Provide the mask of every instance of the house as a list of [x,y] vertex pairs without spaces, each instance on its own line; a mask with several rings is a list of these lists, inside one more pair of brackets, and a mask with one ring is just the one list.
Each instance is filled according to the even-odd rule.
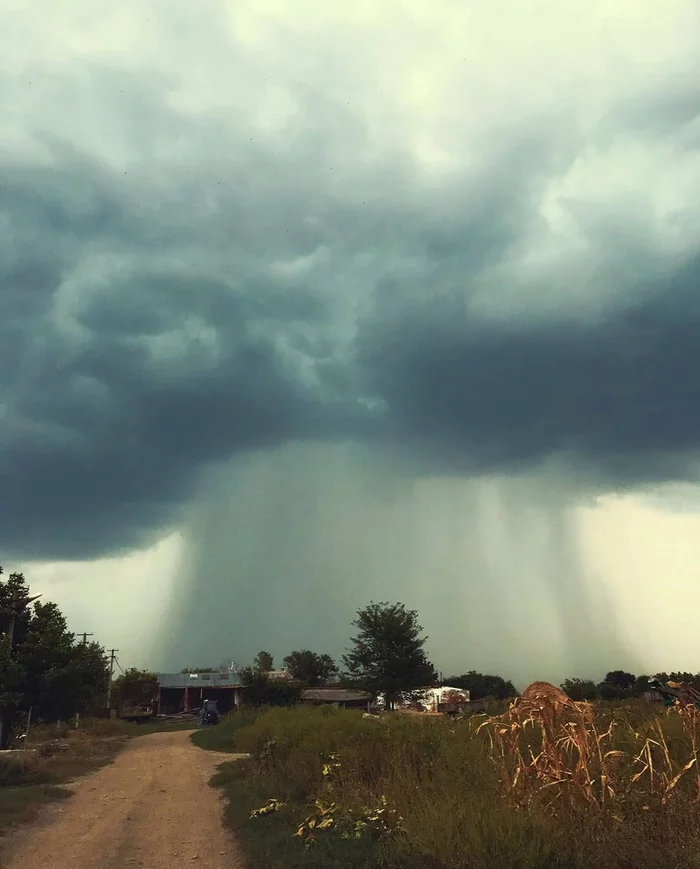
[[293,682],[293,677],[284,667],[279,669],[274,669],[266,672],[265,675],[268,680],[278,682]]
[[357,708],[369,712],[372,698],[370,693],[360,691],[337,688],[312,688],[302,690],[300,699],[301,705],[312,706],[329,705],[342,708]]
[[225,670],[216,672],[196,673],[158,674],[157,680],[158,684],[157,704],[158,714],[173,714],[200,709],[205,700],[216,700],[220,713],[225,714],[241,706],[243,688],[239,674]]

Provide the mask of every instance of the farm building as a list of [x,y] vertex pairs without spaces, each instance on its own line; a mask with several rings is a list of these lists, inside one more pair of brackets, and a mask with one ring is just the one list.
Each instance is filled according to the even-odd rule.
[[201,708],[204,700],[216,700],[220,713],[225,714],[241,706],[243,687],[238,673],[227,671],[196,673],[158,674],[158,714],[172,714]]
[[359,708],[369,712],[372,698],[370,694],[366,692],[335,688],[314,688],[301,691],[301,704],[309,706],[330,705],[342,708]]

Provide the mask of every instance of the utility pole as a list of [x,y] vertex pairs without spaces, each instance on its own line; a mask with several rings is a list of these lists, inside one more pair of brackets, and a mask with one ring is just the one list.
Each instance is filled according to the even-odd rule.
[[83,633],[81,634],[76,635],[78,636],[82,636],[82,644],[86,644],[87,642],[87,637],[91,637],[95,635],[92,633]]
[[110,670],[108,687],[107,706],[108,709],[111,709],[112,679],[116,653],[120,650],[116,649],[110,649]]

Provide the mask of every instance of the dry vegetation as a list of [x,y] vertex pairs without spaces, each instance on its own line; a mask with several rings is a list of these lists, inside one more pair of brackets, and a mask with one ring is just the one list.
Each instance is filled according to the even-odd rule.
[[0,836],[9,826],[32,819],[40,805],[50,800],[64,798],[70,794],[70,782],[111,762],[130,737],[141,735],[158,730],[191,727],[189,723],[180,726],[146,725],[142,726],[102,719],[85,719],[79,729],[66,725],[48,725],[31,728],[29,742],[21,752],[0,754]]
[[700,868],[700,773],[697,756],[700,736],[700,713],[691,705],[667,710],[642,703],[602,704],[573,703],[564,695],[534,691],[514,703],[502,714],[459,721],[407,718],[398,715],[375,719],[336,710],[271,710],[235,731],[236,750],[251,752],[253,759],[245,770],[232,767],[219,777],[231,797],[231,820],[253,857],[271,867],[309,866],[374,866],[494,869],[581,869],[592,866],[608,869]]
[[32,819],[40,805],[50,800],[63,798],[69,795],[68,783],[110,762],[126,741],[126,735],[115,731],[103,734],[103,722],[95,722],[96,733],[89,726],[84,729],[77,730],[66,727],[35,728],[30,735],[30,745],[22,752],[0,755],[0,834],[14,824]]

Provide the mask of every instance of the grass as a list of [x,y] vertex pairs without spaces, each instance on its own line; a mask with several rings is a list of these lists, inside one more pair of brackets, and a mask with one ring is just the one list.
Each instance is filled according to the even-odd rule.
[[10,827],[33,820],[38,810],[44,804],[56,800],[67,798],[70,794],[66,788],[51,784],[37,784],[22,787],[0,788],[0,835],[5,834]]
[[354,712],[331,709],[277,709],[225,722],[192,738],[199,745],[250,753],[251,761],[223,765],[213,783],[223,788],[228,799],[228,818],[251,864],[283,869],[300,866],[386,867],[390,869],[584,869],[700,869],[700,776],[697,771],[700,728],[700,714],[693,709],[658,711],[647,705],[553,703],[554,701],[517,702],[501,715],[462,721],[395,716],[369,720]]
[[18,823],[32,820],[41,806],[50,801],[69,797],[70,791],[64,786],[76,778],[94,771],[111,762],[124,743],[124,739],[97,737],[77,731],[65,738],[37,741],[24,754],[0,755],[0,836]]
[[207,750],[232,753],[236,751],[235,735],[237,731],[254,723],[261,714],[255,710],[242,710],[223,717],[218,725],[203,727],[192,733],[191,740],[197,747]]
[[359,841],[321,841],[313,850],[304,848],[297,839],[290,835],[299,819],[299,812],[296,806],[285,806],[279,811],[265,818],[263,823],[250,819],[251,811],[267,802],[269,793],[265,787],[254,775],[251,761],[237,761],[223,765],[212,781],[213,785],[223,788],[227,796],[226,820],[244,851],[247,865],[264,867],[268,869],[350,869],[354,867],[374,867],[380,865],[375,862],[374,848],[371,843]]
[[78,730],[69,725],[39,725],[30,730],[26,753],[0,756],[0,835],[6,833],[10,827],[33,819],[41,806],[50,801],[68,797],[70,792],[66,785],[75,779],[93,772],[111,762],[130,739],[151,733],[192,729],[192,722],[137,724],[113,719],[83,719]]

